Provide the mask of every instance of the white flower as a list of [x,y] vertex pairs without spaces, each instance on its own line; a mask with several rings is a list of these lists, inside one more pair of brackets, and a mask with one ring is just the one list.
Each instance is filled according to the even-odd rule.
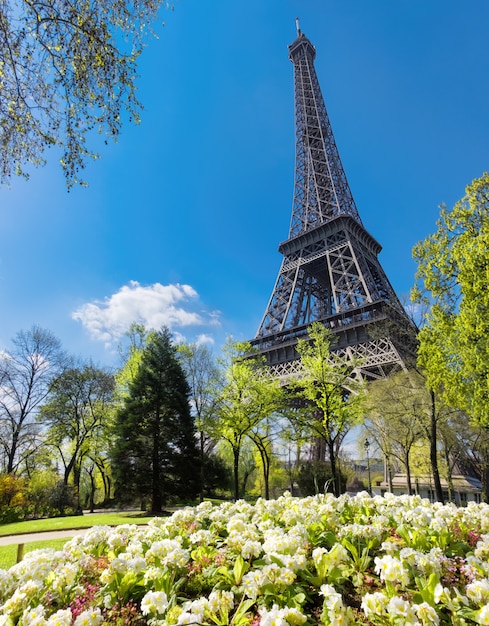
[[392,540],[388,539],[389,540],[384,541],[381,546],[380,548],[381,552],[384,552],[388,554],[392,554],[397,551],[399,547],[398,543]]
[[22,616],[22,622],[24,626],[42,626],[46,623],[45,614],[45,607],[42,605],[38,605],[37,607],[25,609]]
[[361,607],[367,617],[374,616],[372,615],[380,616],[384,614],[389,601],[389,598],[381,592],[376,592],[374,593],[369,593],[365,594],[362,600]]
[[165,540],[154,542],[150,548],[146,553],[146,558],[147,564],[151,565],[158,561],[163,565],[183,568],[188,563],[190,556],[188,550],[181,548],[181,540],[175,539],[165,539]]
[[7,600],[1,608],[5,614],[14,614],[18,613],[22,611],[28,606],[29,600],[26,594],[21,588],[17,588],[14,592],[12,596]]
[[[275,555],[283,565],[286,568],[290,570],[295,573],[307,567],[307,558],[305,554],[301,552],[297,552],[296,554],[292,555],[285,554]],[[268,561],[268,557],[271,555],[268,555],[266,560]]]
[[96,607],[82,612],[74,621],[74,626],[97,626],[103,622],[103,617],[101,613],[100,608]]
[[218,613],[218,611],[222,611],[228,614],[232,609],[234,605],[234,593],[230,591],[214,591],[209,595],[208,602],[208,606],[209,610],[213,613]]
[[287,607],[280,609],[277,605],[273,605],[272,609],[268,610],[263,607],[259,609],[260,619],[260,626],[298,626],[307,621],[307,617],[301,613],[298,609]]
[[375,557],[375,571],[380,577],[382,581],[399,582],[405,585],[409,584],[410,576],[409,578],[409,573],[405,568],[402,561],[390,555],[386,555],[382,557]]
[[243,591],[248,598],[254,599],[258,596],[260,588],[262,584],[262,575],[261,570],[252,570],[244,575],[242,579],[241,584]]
[[437,605],[448,593],[449,596],[449,592],[443,587],[441,583],[437,583],[434,590],[434,601]]
[[285,567],[281,567],[274,563],[264,566],[262,570],[262,584],[266,584],[270,583],[276,586],[284,589],[290,586],[295,581],[296,577],[295,573],[291,570]]
[[485,626],[489,625],[489,604],[487,604],[481,608],[477,613],[477,623]]
[[49,617],[46,623],[47,626],[71,626],[72,622],[72,612],[68,609],[57,610],[59,611]]
[[207,606],[208,602],[206,598],[200,598],[200,599],[190,602],[185,603],[183,612],[179,615],[177,623],[178,625],[183,624],[204,624],[204,613]]
[[305,623],[308,617],[303,614],[296,608],[285,607],[283,610],[284,612],[284,617],[291,626],[299,625]]
[[72,563],[66,563],[56,570],[57,577],[53,582],[53,587],[62,589],[71,587],[75,584],[79,569],[78,566]]
[[201,621],[197,621],[196,616],[189,612],[182,612],[178,617],[177,625],[196,624],[200,624],[203,622]]
[[144,584],[151,586],[152,582],[162,578],[165,574],[163,569],[156,567],[151,566],[146,569],[144,576]]
[[100,575],[100,582],[105,585],[109,584],[113,581],[115,573],[111,568],[105,568]]
[[253,557],[255,558],[259,557],[262,551],[262,544],[258,541],[250,541],[248,540],[242,545],[241,550],[241,555],[243,559],[248,560]]
[[335,588],[331,585],[327,584],[323,584],[320,588],[320,594],[325,598],[324,605],[331,611],[336,612],[343,608],[343,602],[341,594],[337,592]]
[[210,545],[214,539],[213,534],[208,530],[201,529],[189,535],[189,540],[191,544],[195,544]]
[[415,609],[419,619],[423,625],[428,626],[432,624],[437,625],[439,624],[439,617],[436,611],[432,606],[425,602],[420,604],[413,607]]
[[152,615],[163,614],[168,607],[169,602],[166,593],[162,591],[158,592],[152,591],[148,591],[141,601],[141,611],[143,615],[147,615],[152,614]]
[[387,606],[387,612],[403,618],[402,624],[406,626],[409,625],[414,625],[419,624],[414,610],[410,603],[402,598],[398,596],[393,596],[390,600]]
[[324,596],[323,610],[327,610],[329,622],[330,622],[331,626],[345,626],[350,623],[351,613],[351,609],[344,606],[341,594],[337,592],[333,586],[328,584],[323,584],[320,589],[320,594]]
[[477,580],[467,585],[466,590],[467,595],[469,599],[478,604],[481,604],[489,602],[489,580],[485,579],[486,580]]
[[245,521],[237,515],[231,517],[228,522],[227,527],[228,534],[237,533],[241,534],[246,533],[247,529],[247,525]]

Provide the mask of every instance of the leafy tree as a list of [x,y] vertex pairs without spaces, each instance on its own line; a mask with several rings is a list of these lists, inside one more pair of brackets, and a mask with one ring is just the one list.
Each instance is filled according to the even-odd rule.
[[466,453],[460,448],[457,429],[467,430],[468,425],[466,416],[457,411],[452,411],[449,415],[447,421],[443,423],[439,429],[439,441],[442,447],[441,454],[442,452],[444,474],[447,480],[448,496],[449,501],[454,501],[457,505],[461,504],[458,494],[454,489],[453,480],[454,469],[462,463]]
[[443,495],[438,462],[439,426],[446,418],[446,408],[440,403],[435,402],[435,394],[427,388],[425,379],[416,369],[408,372],[402,371],[392,374],[388,378],[376,380],[370,384],[367,405],[369,411],[368,430],[382,452],[389,466],[393,456],[398,458],[406,470],[408,493],[412,491],[410,464],[409,456],[413,448],[422,437],[429,445],[429,472],[432,476],[437,500],[443,503]]
[[217,447],[216,450],[211,454],[204,457],[204,471],[205,475],[204,490],[204,497],[222,496],[225,492],[228,496],[231,491],[231,473],[222,457],[217,452]]
[[[251,440],[245,437],[240,448],[238,473],[239,479],[239,493],[241,498],[251,495],[249,485],[254,485],[255,483],[258,469],[255,449]],[[234,482],[235,476],[234,468],[235,460],[234,452],[232,448],[226,440],[222,439],[216,444],[216,454],[223,466],[226,472],[226,477],[220,487],[229,494],[235,495],[235,486]]]
[[2,474],[0,477],[0,522],[6,523],[18,521],[24,518],[26,509],[27,502],[25,497],[26,491],[26,484],[23,478],[10,474]]
[[436,232],[414,247],[413,255],[418,265],[416,276],[417,282],[412,294],[413,300],[429,302],[430,307],[426,317],[426,323],[420,331],[419,363],[426,372],[429,388],[440,394],[449,405],[462,410],[481,425],[489,425],[489,299],[489,172],[466,187],[466,195],[450,211],[442,205]]
[[[449,472],[456,466],[459,472],[479,478],[482,484],[482,497],[485,502],[489,502],[489,431],[487,427],[483,427],[476,423],[468,421],[466,416],[459,411],[454,411],[451,415],[447,430],[442,431],[444,445],[450,446]],[[453,494],[453,485],[451,489]]]
[[311,437],[311,431],[307,419],[303,419],[304,410],[300,407],[294,407],[289,403],[281,412],[285,419],[282,423],[281,438],[286,451],[286,459],[285,463],[289,479],[289,487],[290,491],[294,496],[294,485],[297,481],[298,474],[301,468],[302,458],[302,452],[310,441]]
[[468,457],[472,462],[477,470],[480,479],[482,484],[482,496],[484,501],[489,503],[489,433],[487,428],[476,425],[471,429],[470,448],[467,449]]
[[53,515],[72,515],[79,512],[78,499],[75,493],[73,486],[66,484],[64,480],[58,480],[50,493],[49,500],[49,509]]
[[87,157],[98,157],[86,144],[92,129],[114,140],[120,133],[124,111],[138,123],[140,105],[135,95],[136,87],[137,60],[143,48],[144,35],[157,14],[159,6],[169,4],[158,0],[112,1],[93,0],[89,2],[61,0],[4,0],[0,7],[0,152],[1,163],[0,180],[4,184],[13,174],[27,177],[26,164],[43,165],[46,147],[59,146],[63,152],[61,163],[69,187],[79,182],[79,170],[84,167]]
[[40,444],[35,418],[42,404],[45,400],[51,388],[52,381],[62,370],[66,362],[66,357],[57,338],[49,331],[34,325],[29,331],[20,331],[13,340],[13,347],[11,351],[0,352],[0,446],[3,453],[3,468],[7,473],[16,472],[29,456],[35,454]]
[[297,346],[302,365],[301,379],[291,386],[293,393],[307,402],[309,407],[302,414],[302,419],[307,421],[314,435],[325,443],[332,475],[334,492],[338,497],[342,491],[340,475],[338,468],[338,459],[341,442],[350,429],[361,421],[363,417],[362,401],[363,397],[363,385],[354,376],[354,371],[358,364],[354,360],[348,361],[331,351],[331,346],[335,338],[330,330],[326,328],[319,322],[315,322],[309,326],[309,340],[299,340]]
[[273,458],[273,445],[272,440],[273,436],[272,429],[272,420],[266,418],[262,423],[258,425],[249,432],[249,437],[253,442],[259,455],[262,468],[264,495],[265,499],[269,499],[270,495],[270,474]]
[[315,460],[302,463],[298,474],[298,485],[302,496],[314,495],[327,492],[334,487],[335,480],[339,477],[341,490],[345,492],[346,486],[346,477],[337,469],[337,477],[333,476],[330,463],[323,460]]
[[111,436],[113,431],[114,415],[114,407],[112,401],[104,407],[103,423],[101,428],[96,430],[93,434],[91,445],[83,459],[82,472],[80,486],[80,498],[92,512],[96,504],[102,504],[106,503],[111,499],[112,493],[112,475],[110,459]]
[[124,335],[129,341],[128,346],[119,345],[119,352],[123,365],[115,374],[115,380],[116,384],[115,391],[115,397],[116,403],[122,403],[125,396],[129,395],[129,388],[130,384],[134,379],[138,371],[141,361],[144,347],[148,339],[150,332],[142,324],[132,323],[129,329]]
[[408,494],[413,493],[410,457],[413,449],[417,442],[423,438],[424,432],[422,422],[425,417],[424,413],[429,410],[427,403],[429,395],[427,390],[423,387],[414,387],[408,374],[404,372],[399,372],[386,379],[380,379],[370,383],[366,402],[367,416],[367,428],[369,435],[384,455],[388,463],[390,481],[391,460],[396,459],[405,469]]
[[233,457],[234,495],[236,501],[240,496],[239,467],[241,449],[245,440],[259,424],[281,406],[283,397],[280,382],[272,377],[261,356],[254,355],[250,344],[246,342],[229,342],[224,350],[227,358],[227,366],[225,370],[225,383],[219,395],[217,409],[219,420],[216,425],[215,436],[227,442],[232,449]]
[[178,349],[178,354],[185,372],[190,388],[190,403],[199,437],[200,465],[200,500],[203,501],[207,471],[207,458],[211,453],[216,444],[216,440],[210,435],[215,429],[215,422],[217,418],[217,406],[219,394],[223,383],[221,370],[218,365],[211,350],[204,344],[179,344]]
[[26,477],[30,481],[35,474],[45,471],[54,471],[59,479],[58,468],[58,459],[57,455],[50,446],[45,445],[45,433],[41,426],[37,425],[40,429],[39,438],[39,445],[35,452],[29,455],[24,458],[22,466],[19,467],[18,471],[21,475]]
[[56,512],[51,509],[52,501],[52,494],[57,488],[59,480],[59,474],[53,469],[44,469],[34,471],[29,478],[27,485],[26,496],[31,507],[32,516],[35,518],[47,517]]
[[106,426],[105,420],[113,399],[114,380],[112,374],[89,364],[78,367],[73,367],[65,371],[54,381],[47,401],[41,410],[39,418],[48,428],[46,441],[58,451],[64,467],[64,484],[68,485],[69,480],[72,475],[75,495],[78,500],[83,463],[87,457],[96,457],[101,432]]
[[195,442],[195,428],[189,405],[189,387],[168,328],[149,334],[136,375],[129,385],[129,393],[117,413],[114,429],[115,440],[112,452],[113,468],[117,498],[141,496],[150,500],[152,513],[159,513],[169,497],[194,497],[197,491],[198,460]]

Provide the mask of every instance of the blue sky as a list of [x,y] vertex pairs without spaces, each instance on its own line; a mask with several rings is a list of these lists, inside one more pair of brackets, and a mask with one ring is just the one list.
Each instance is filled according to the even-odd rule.
[[281,264],[278,244],[287,238],[292,204],[294,160],[293,74],[287,47],[296,37],[295,18],[299,15],[303,32],[317,48],[316,68],[344,167],[365,227],[384,247],[379,259],[398,294],[404,297],[412,286],[415,268],[411,255],[412,245],[434,231],[440,202],[452,206],[463,195],[465,186],[489,168],[489,44],[489,3],[485,0],[271,0],[241,2],[234,0],[176,0],[174,11],[161,11],[158,39],[149,38],[139,66],[139,97],[145,106],[140,126],[126,124],[117,144],[100,147],[101,159],[88,165],[85,175],[90,187],[67,191],[54,151],[47,167],[33,171],[29,181],[13,180],[10,189],[0,188],[0,348],[8,348],[13,335],[36,324],[54,331],[69,352],[94,359],[99,365],[118,365],[116,347],[129,322],[138,320],[152,326],[167,323],[178,336],[188,341],[209,340],[219,349],[228,335],[240,340],[254,338]]

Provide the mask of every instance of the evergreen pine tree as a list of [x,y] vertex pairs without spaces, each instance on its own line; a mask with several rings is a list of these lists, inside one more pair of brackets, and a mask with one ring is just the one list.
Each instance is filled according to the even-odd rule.
[[129,387],[129,393],[116,415],[115,426],[115,437],[112,456],[116,493],[116,499],[123,501],[138,498],[142,501],[149,500],[151,512],[158,513],[171,497],[194,498],[198,489],[198,460],[194,424],[189,405],[189,387],[168,328],[149,334],[137,372]]

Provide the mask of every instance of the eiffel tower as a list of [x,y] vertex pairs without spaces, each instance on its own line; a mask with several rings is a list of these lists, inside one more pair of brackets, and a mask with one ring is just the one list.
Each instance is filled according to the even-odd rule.
[[274,289],[256,336],[250,343],[263,355],[274,374],[285,381],[292,376],[300,376],[300,362],[295,348],[298,338],[307,338],[308,325],[317,320],[333,331],[337,340],[332,349],[345,358],[359,357],[361,365],[356,374],[365,379],[382,378],[399,369],[405,369],[415,355],[415,327],[406,314],[378,260],[381,246],[367,231],[362,223],[342,165],[314,66],[316,49],[301,31],[296,19],[297,38],[289,47],[289,56],[294,68],[296,159],[294,196],[289,238],[278,246],[283,259]]

